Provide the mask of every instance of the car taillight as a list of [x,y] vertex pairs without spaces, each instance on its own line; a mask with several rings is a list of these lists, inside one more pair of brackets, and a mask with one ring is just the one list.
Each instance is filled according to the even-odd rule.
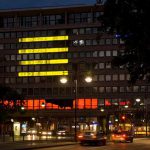
[[96,135],[92,135],[92,139],[93,137],[94,139],[98,137]]
[[78,135],[78,138],[83,138],[83,135]]
[[121,136],[126,137],[126,135],[124,134]]

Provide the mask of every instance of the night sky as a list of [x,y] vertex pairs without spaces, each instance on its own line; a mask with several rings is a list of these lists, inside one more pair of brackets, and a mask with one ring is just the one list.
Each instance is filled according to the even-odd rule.
[[0,10],[5,10],[20,9],[33,8],[37,8],[54,7],[59,7],[68,6],[85,5],[94,5],[96,2],[96,0],[0,0]]

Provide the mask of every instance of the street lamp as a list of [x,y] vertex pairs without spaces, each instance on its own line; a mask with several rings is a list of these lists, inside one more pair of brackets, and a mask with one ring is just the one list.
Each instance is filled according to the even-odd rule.
[[[76,142],[77,140],[77,105],[78,91],[77,90],[78,86],[78,82],[77,77],[74,79],[75,87],[75,101],[74,116],[74,131],[75,133],[74,138]],[[62,84],[66,84],[68,80],[67,77],[62,77],[60,80],[60,81]],[[92,82],[92,77],[91,76],[87,76],[87,78],[86,76],[84,80],[88,83]]]
[[140,98],[136,98],[136,102],[138,103],[142,100]]

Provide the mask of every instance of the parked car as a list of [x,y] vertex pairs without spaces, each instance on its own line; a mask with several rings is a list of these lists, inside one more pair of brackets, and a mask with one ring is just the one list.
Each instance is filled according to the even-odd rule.
[[122,131],[118,132],[119,131],[115,132],[111,135],[112,141],[126,142],[131,142],[132,144],[133,140],[133,134],[131,132],[127,131]]
[[104,132],[100,131],[98,132],[90,131],[86,131],[81,133],[78,135],[78,141],[79,141],[81,145],[86,144],[93,144],[106,145],[107,138]]

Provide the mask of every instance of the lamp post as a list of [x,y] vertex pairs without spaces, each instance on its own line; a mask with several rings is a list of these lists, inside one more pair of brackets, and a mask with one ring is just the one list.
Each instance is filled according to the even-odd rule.
[[[77,140],[77,106],[78,92],[78,83],[77,76],[74,80],[75,88],[74,93],[75,91],[75,98],[74,102],[75,100],[74,111],[74,134],[75,132],[74,136],[75,143]],[[62,77],[60,80],[60,81],[62,84],[66,84],[68,80],[67,77]],[[92,77],[91,76],[87,76],[86,78],[85,76],[85,82],[89,83],[92,82]]]
[[74,126],[75,124],[74,128],[75,136],[74,134],[75,138],[74,136],[75,140],[76,143],[77,139],[77,98],[78,94],[77,96],[78,90],[77,92],[78,83],[77,79],[74,80],[75,84],[75,105],[74,114],[75,112],[74,116],[75,114],[74,118],[75,116],[74,120],[75,118]]
[[[146,100],[143,101],[145,102],[138,105],[142,105],[143,104],[145,108],[144,107],[145,111],[145,121],[146,131],[146,135],[147,137],[148,127],[148,117],[147,108],[147,104]],[[141,102],[141,99],[140,98],[136,98],[136,102],[139,103]]]

